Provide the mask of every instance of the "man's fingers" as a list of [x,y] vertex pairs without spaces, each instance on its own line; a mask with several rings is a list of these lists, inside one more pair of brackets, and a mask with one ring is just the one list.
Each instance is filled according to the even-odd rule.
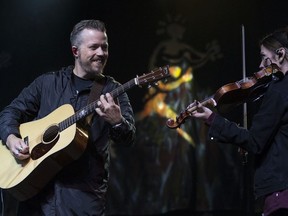
[[111,104],[115,104],[114,98],[112,97],[110,93],[106,93],[106,95],[105,95],[108,103]]
[[12,153],[14,157],[20,160],[23,160],[28,158],[31,156],[29,154],[21,153],[19,150],[15,149],[17,150],[13,150]]

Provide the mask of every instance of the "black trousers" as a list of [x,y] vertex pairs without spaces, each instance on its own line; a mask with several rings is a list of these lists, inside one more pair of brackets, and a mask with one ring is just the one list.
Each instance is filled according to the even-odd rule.
[[276,211],[269,215],[267,216],[288,216],[288,209],[280,209]]

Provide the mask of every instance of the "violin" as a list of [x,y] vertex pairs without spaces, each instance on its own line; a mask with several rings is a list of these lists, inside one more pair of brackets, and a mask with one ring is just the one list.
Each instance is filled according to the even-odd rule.
[[[235,82],[227,84],[219,88],[214,95],[211,96],[200,102],[204,106],[210,105],[216,108],[219,113],[224,113],[239,105],[249,101],[255,101],[262,97],[266,91],[275,74],[278,78],[283,75],[276,64],[272,64],[268,66],[255,73],[251,76]],[[192,103],[183,111],[174,119],[168,119],[166,123],[167,127],[174,129],[178,128],[182,124],[184,123],[187,118],[191,117],[192,112],[196,110],[197,106]]]

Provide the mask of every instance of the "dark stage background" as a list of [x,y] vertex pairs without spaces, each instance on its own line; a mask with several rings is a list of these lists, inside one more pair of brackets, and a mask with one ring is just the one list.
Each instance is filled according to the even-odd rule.
[[[67,0],[0,0],[0,25],[1,29],[0,42],[0,109],[4,108],[14,97],[38,75],[73,63],[73,58],[70,50],[69,35],[74,24],[82,19],[101,19],[107,24],[110,56],[105,72],[123,83],[156,67],[170,64],[172,78],[167,81],[149,89],[137,87],[128,93],[134,110],[137,128],[137,142],[134,148],[118,148],[114,145],[111,151],[111,178],[108,196],[107,215],[247,215],[253,215],[259,211],[254,204],[252,187],[253,165],[253,157],[248,154],[248,163],[243,165],[241,156],[236,146],[224,145],[207,140],[207,129],[200,121],[188,121],[178,130],[168,129],[165,125],[168,118],[174,118],[194,99],[201,100],[212,94],[221,86],[243,78],[243,62],[242,41],[245,41],[246,76],[258,71],[259,56],[258,41],[261,37],[279,27],[285,26],[288,20],[285,9],[288,5],[285,1],[248,0],[235,1],[181,0],[148,0],[144,1],[112,0],[77,1]],[[224,115],[230,119],[243,124],[242,106]],[[257,104],[248,104],[248,127]],[[244,26],[245,31],[244,38],[242,32]]]

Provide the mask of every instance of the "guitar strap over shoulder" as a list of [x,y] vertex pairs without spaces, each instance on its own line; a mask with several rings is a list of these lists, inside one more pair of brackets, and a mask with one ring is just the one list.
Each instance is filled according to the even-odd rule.
[[[95,101],[99,99],[101,94],[104,87],[105,82],[105,78],[106,77],[102,76],[95,79],[91,88],[91,89],[88,100],[88,104],[93,103],[91,102]],[[86,123],[89,125],[91,125],[91,123],[93,116],[95,112],[92,113],[86,117]]]

